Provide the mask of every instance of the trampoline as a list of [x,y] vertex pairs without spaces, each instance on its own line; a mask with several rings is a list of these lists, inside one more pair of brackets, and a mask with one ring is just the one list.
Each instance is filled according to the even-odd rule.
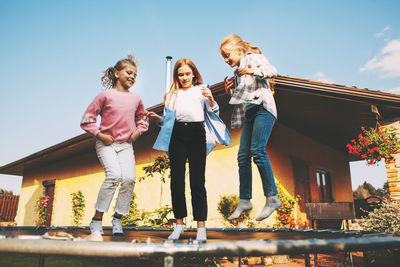
[[[104,227],[103,242],[93,242],[83,239],[90,234],[88,227],[48,227],[44,228],[26,227],[2,227],[0,231],[0,253],[5,254],[14,253],[40,255],[39,266],[44,266],[46,256],[55,255],[86,257],[126,258],[137,258],[164,257],[163,266],[174,266],[175,257],[200,256],[214,257],[231,256],[241,256],[296,255],[305,254],[305,266],[311,266],[309,254],[314,254],[316,265],[318,253],[347,252],[351,263],[351,252],[358,251],[373,251],[383,249],[400,249],[400,235],[385,233],[373,233],[361,231],[339,230],[289,229],[261,228],[207,228],[207,242],[201,243],[194,240],[196,236],[196,229],[187,229],[180,240],[173,242],[166,239],[173,229],[167,228],[135,227],[124,227],[124,236],[120,237],[112,236],[111,227]],[[64,233],[64,240],[55,240],[58,233]]]

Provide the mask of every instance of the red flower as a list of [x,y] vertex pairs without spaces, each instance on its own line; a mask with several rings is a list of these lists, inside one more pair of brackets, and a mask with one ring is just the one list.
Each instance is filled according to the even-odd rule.
[[383,141],[385,141],[385,142],[389,140],[386,138],[384,138]]
[[382,131],[378,131],[378,134],[381,135],[384,133]]
[[365,144],[366,146],[370,144],[370,142],[368,140],[364,142],[364,146]]
[[363,137],[360,133],[358,136],[358,139],[362,139]]
[[354,139],[350,141],[353,143],[356,143],[355,139]]
[[373,149],[374,151],[378,151],[380,149],[378,147],[374,147]]
[[372,158],[368,163],[369,165],[373,165],[374,164],[374,160]]
[[361,157],[361,158],[365,159],[366,158],[366,154],[362,154]]
[[381,159],[382,157],[383,156],[378,156],[378,159]]

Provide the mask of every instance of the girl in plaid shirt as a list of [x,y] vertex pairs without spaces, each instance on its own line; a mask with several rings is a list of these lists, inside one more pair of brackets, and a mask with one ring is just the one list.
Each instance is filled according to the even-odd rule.
[[236,209],[228,219],[230,220],[237,219],[243,211],[252,209],[251,199],[252,197],[252,180],[251,157],[257,166],[259,171],[263,186],[264,193],[266,200],[265,206],[256,220],[260,221],[270,216],[281,204],[280,200],[277,196],[277,190],[271,165],[266,150],[266,146],[272,129],[277,117],[276,107],[272,92],[269,85],[268,79],[277,76],[277,72],[274,66],[271,65],[267,59],[261,52],[259,48],[247,42],[244,42],[238,35],[232,34],[225,37],[220,46],[220,52],[226,63],[233,68],[236,67],[234,79],[225,80],[225,87],[228,93],[233,93],[229,103],[235,105],[232,116],[231,123],[232,128],[242,128],[238,157],[240,188],[240,200]]

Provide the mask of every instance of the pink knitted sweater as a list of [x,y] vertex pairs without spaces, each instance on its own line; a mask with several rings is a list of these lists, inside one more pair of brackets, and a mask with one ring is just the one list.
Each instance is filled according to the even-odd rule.
[[[140,97],[138,94],[131,92],[121,92],[114,89],[103,91],[95,97],[95,98],[90,104],[84,114],[81,121],[81,128],[96,137],[99,132],[113,136],[115,141],[122,143],[122,142],[126,142],[134,131],[139,131],[141,134],[147,131],[149,123],[144,117],[144,106]],[[101,116],[100,129],[96,124],[97,115]]]

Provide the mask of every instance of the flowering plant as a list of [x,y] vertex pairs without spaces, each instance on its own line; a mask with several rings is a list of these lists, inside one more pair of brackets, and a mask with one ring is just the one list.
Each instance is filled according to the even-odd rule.
[[283,185],[278,182],[280,181],[276,181],[276,184],[278,192],[277,196],[278,196],[282,203],[280,207],[276,210],[276,215],[275,217],[276,221],[274,225],[274,227],[285,228],[292,228],[296,227],[295,212],[301,198],[299,195],[295,196],[295,197],[291,195],[284,189]]
[[46,221],[47,210],[49,198],[49,196],[45,195],[46,196],[42,196],[37,200],[36,204],[35,209],[38,213],[37,225],[40,226],[44,226]]
[[396,133],[387,131],[389,129],[377,128],[371,128],[367,130],[363,127],[361,127],[361,132],[356,139],[351,140],[351,142],[346,145],[349,154],[351,154],[366,160],[369,165],[373,165],[379,162],[383,158],[389,160],[393,158],[393,154],[400,149],[399,143],[397,140]]

